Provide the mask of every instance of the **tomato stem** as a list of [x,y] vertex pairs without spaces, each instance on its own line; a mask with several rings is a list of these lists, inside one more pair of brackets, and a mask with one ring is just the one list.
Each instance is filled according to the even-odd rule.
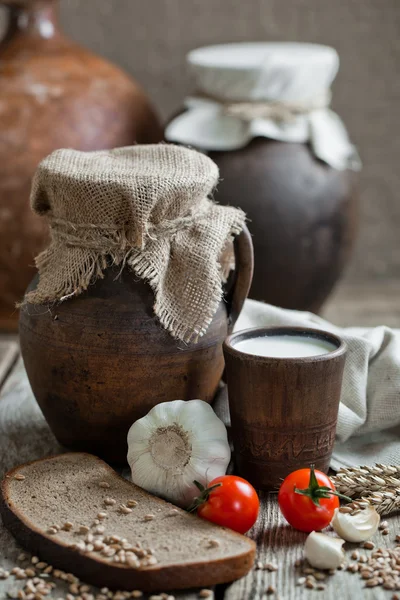
[[207,501],[211,492],[218,487],[222,486],[222,483],[217,483],[213,485],[206,488],[198,481],[194,480],[193,482],[200,491],[200,495],[195,498],[194,499],[191,505],[187,508],[187,512],[195,512],[203,504]]
[[302,489],[294,488],[295,493],[309,497],[316,506],[320,506],[319,500],[322,498],[329,498],[333,495],[338,497],[348,502],[353,501],[350,497],[343,495],[327,486],[320,486],[317,480],[315,473],[315,466],[313,463],[310,467],[310,476],[308,488]]

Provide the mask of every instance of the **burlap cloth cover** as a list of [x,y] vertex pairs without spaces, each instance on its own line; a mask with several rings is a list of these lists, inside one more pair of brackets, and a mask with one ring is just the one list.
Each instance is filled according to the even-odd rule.
[[175,337],[187,342],[195,341],[204,334],[216,311],[222,296],[220,257],[228,241],[242,230],[245,216],[240,209],[218,206],[208,198],[217,182],[219,173],[216,164],[203,154],[186,148],[167,144],[128,147],[88,153],[67,149],[55,151],[39,165],[33,181],[31,197],[32,210],[49,220],[51,243],[35,260],[40,275],[37,288],[26,295],[24,302],[39,304],[63,301],[80,294],[99,278],[110,263],[130,267],[137,276],[148,281],[155,294],[154,311],[163,326]]

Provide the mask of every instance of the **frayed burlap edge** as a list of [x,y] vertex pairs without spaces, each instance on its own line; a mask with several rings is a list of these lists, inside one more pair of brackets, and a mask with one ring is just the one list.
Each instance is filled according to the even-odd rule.
[[[79,261],[80,266],[79,270],[74,271],[73,278],[64,280],[62,287],[53,288],[53,298],[42,293],[39,282],[38,288],[27,293],[22,302],[17,304],[17,308],[23,308],[30,304],[44,304],[52,306],[78,296],[84,292],[99,279],[104,278],[104,272],[111,264],[120,267],[120,273],[126,267],[130,268],[137,277],[148,282],[155,296],[155,301],[153,309],[161,324],[173,337],[187,343],[196,343],[206,332],[214,316],[223,297],[222,283],[226,278],[227,273],[219,263],[219,284],[214,286],[211,299],[201,325],[194,328],[186,325],[179,320],[171,316],[170,311],[159,292],[158,285],[159,273],[138,248],[132,248],[124,253],[114,249],[126,245],[126,238],[123,232],[113,235],[113,241],[108,249],[99,254],[98,250],[87,248],[75,248],[86,255],[84,261]],[[52,271],[51,260],[52,256],[59,256],[60,247],[64,250],[63,244],[53,240],[48,248],[36,257],[35,263],[40,275],[46,277],[47,270]],[[240,209],[233,209],[235,213],[235,219],[231,226],[228,234],[221,243],[220,254],[229,242],[231,245],[235,237],[241,233],[246,219],[245,213]],[[231,206],[228,208],[220,207],[224,210],[232,210]],[[210,200],[210,208],[216,205]],[[53,300],[55,294],[58,300]]]
[[[154,293],[155,297],[155,301],[153,309],[161,324],[173,337],[181,340],[187,343],[196,343],[206,332],[218,308],[219,304],[223,298],[223,292],[222,283],[226,277],[220,264],[220,278],[219,289],[214,288],[214,292],[204,319],[202,326],[193,330],[172,317],[169,310],[157,293],[158,277],[158,272],[152,268],[139,253],[135,256],[131,256],[127,261],[137,276],[142,279],[148,282]],[[241,233],[245,222],[245,214],[238,210],[238,218],[237,223],[232,224],[228,237],[225,241],[224,245],[228,242],[232,243],[235,237]]]

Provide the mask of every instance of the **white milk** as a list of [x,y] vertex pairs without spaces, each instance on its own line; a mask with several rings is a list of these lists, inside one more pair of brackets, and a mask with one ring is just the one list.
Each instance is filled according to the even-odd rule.
[[313,337],[308,337],[297,335],[271,335],[269,336],[255,337],[241,341],[235,344],[234,348],[243,353],[265,357],[293,358],[300,357],[310,357],[328,353],[336,349],[336,346],[324,340]]

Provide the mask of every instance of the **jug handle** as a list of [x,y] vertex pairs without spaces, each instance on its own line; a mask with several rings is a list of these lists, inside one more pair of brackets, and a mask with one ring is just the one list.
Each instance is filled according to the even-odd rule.
[[253,246],[251,236],[246,224],[244,224],[242,231],[234,240],[235,269],[233,277],[233,283],[225,299],[227,305],[228,315],[228,333],[230,334],[241,311],[250,289],[253,275],[254,261]]

